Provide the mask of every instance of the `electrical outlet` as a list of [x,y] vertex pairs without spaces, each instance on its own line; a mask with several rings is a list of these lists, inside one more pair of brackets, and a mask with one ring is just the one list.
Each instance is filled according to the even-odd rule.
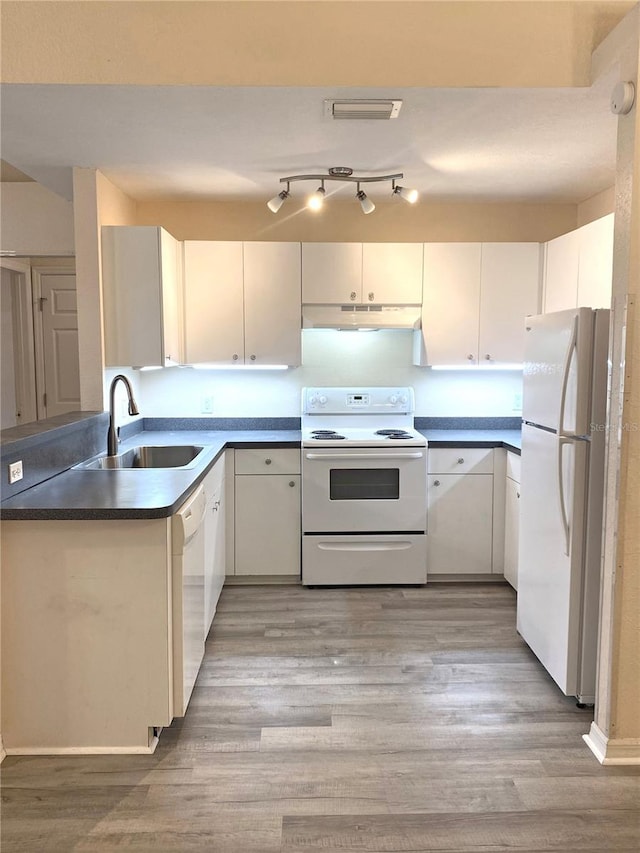
[[213,408],[213,396],[209,395],[201,397],[201,414],[212,414],[214,409]]
[[8,465],[8,472],[9,484],[13,484],[19,481],[23,478],[23,464],[21,460],[15,462]]
[[522,411],[522,392],[516,392],[513,396],[513,403],[512,405],[513,411],[520,412]]

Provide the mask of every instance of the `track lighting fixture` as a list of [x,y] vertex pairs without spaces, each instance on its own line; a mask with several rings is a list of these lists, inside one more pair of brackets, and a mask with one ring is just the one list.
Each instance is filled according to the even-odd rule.
[[287,188],[279,193],[267,203],[268,208],[274,213],[277,213],[286,199],[290,197],[289,187],[289,183],[287,183]]
[[359,200],[361,208],[364,214],[369,214],[375,210],[375,205],[367,196],[365,192],[360,189],[360,185],[357,183],[357,189],[356,198]]
[[418,193],[416,189],[407,188],[402,186],[396,185],[395,180],[393,180],[392,187],[394,195],[398,195],[410,204],[414,204],[418,199]]
[[395,185],[396,181],[403,178],[403,173],[377,176],[353,176],[353,169],[346,167],[331,167],[326,175],[318,174],[295,175],[281,178],[280,183],[286,184],[286,190],[282,191],[266,204],[273,213],[277,213],[285,200],[290,197],[290,183],[298,181],[319,181],[320,185],[309,197],[307,201],[307,207],[312,210],[317,211],[323,207],[325,196],[325,181],[353,182],[357,184],[356,197],[364,214],[369,214],[375,210],[375,205],[360,187],[360,183],[375,183],[387,181],[392,181],[392,194],[397,195],[412,204],[416,202],[418,198],[417,190]]

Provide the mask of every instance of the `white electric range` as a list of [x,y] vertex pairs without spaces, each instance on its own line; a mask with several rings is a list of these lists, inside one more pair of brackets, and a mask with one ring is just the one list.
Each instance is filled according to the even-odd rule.
[[302,581],[304,585],[426,584],[426,470],[427,443],[425,437],[414,429],[414,394],[412,388],[382,387],[350,388],[324,387],[302,389]]

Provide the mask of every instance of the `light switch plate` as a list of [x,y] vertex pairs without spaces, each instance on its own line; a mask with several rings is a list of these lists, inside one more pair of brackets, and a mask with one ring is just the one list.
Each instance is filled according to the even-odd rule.
[[15,462],[8,465],[8,472],[9,484],[13,484],[19,481],[23,478],[23,464],[21,460]]

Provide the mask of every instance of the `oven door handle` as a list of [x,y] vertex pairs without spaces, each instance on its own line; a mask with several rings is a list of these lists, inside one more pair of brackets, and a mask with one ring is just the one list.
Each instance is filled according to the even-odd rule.
[[336,543],[322,542],[318,544],[319,550],[334,551],[393,551],[406,550],[412,548],[412,543],[408,541],[374,542],[376,541],[366,542],[368,541],[348,542],[342,541]]
[[311,460],[319,460],[340,461],[354,459],[419,459],[424,458],[424,452],[420,451],[414,452],[378,452],[370,453],[342,452],[337,454],[309,453],[305,453],[305,458]]

